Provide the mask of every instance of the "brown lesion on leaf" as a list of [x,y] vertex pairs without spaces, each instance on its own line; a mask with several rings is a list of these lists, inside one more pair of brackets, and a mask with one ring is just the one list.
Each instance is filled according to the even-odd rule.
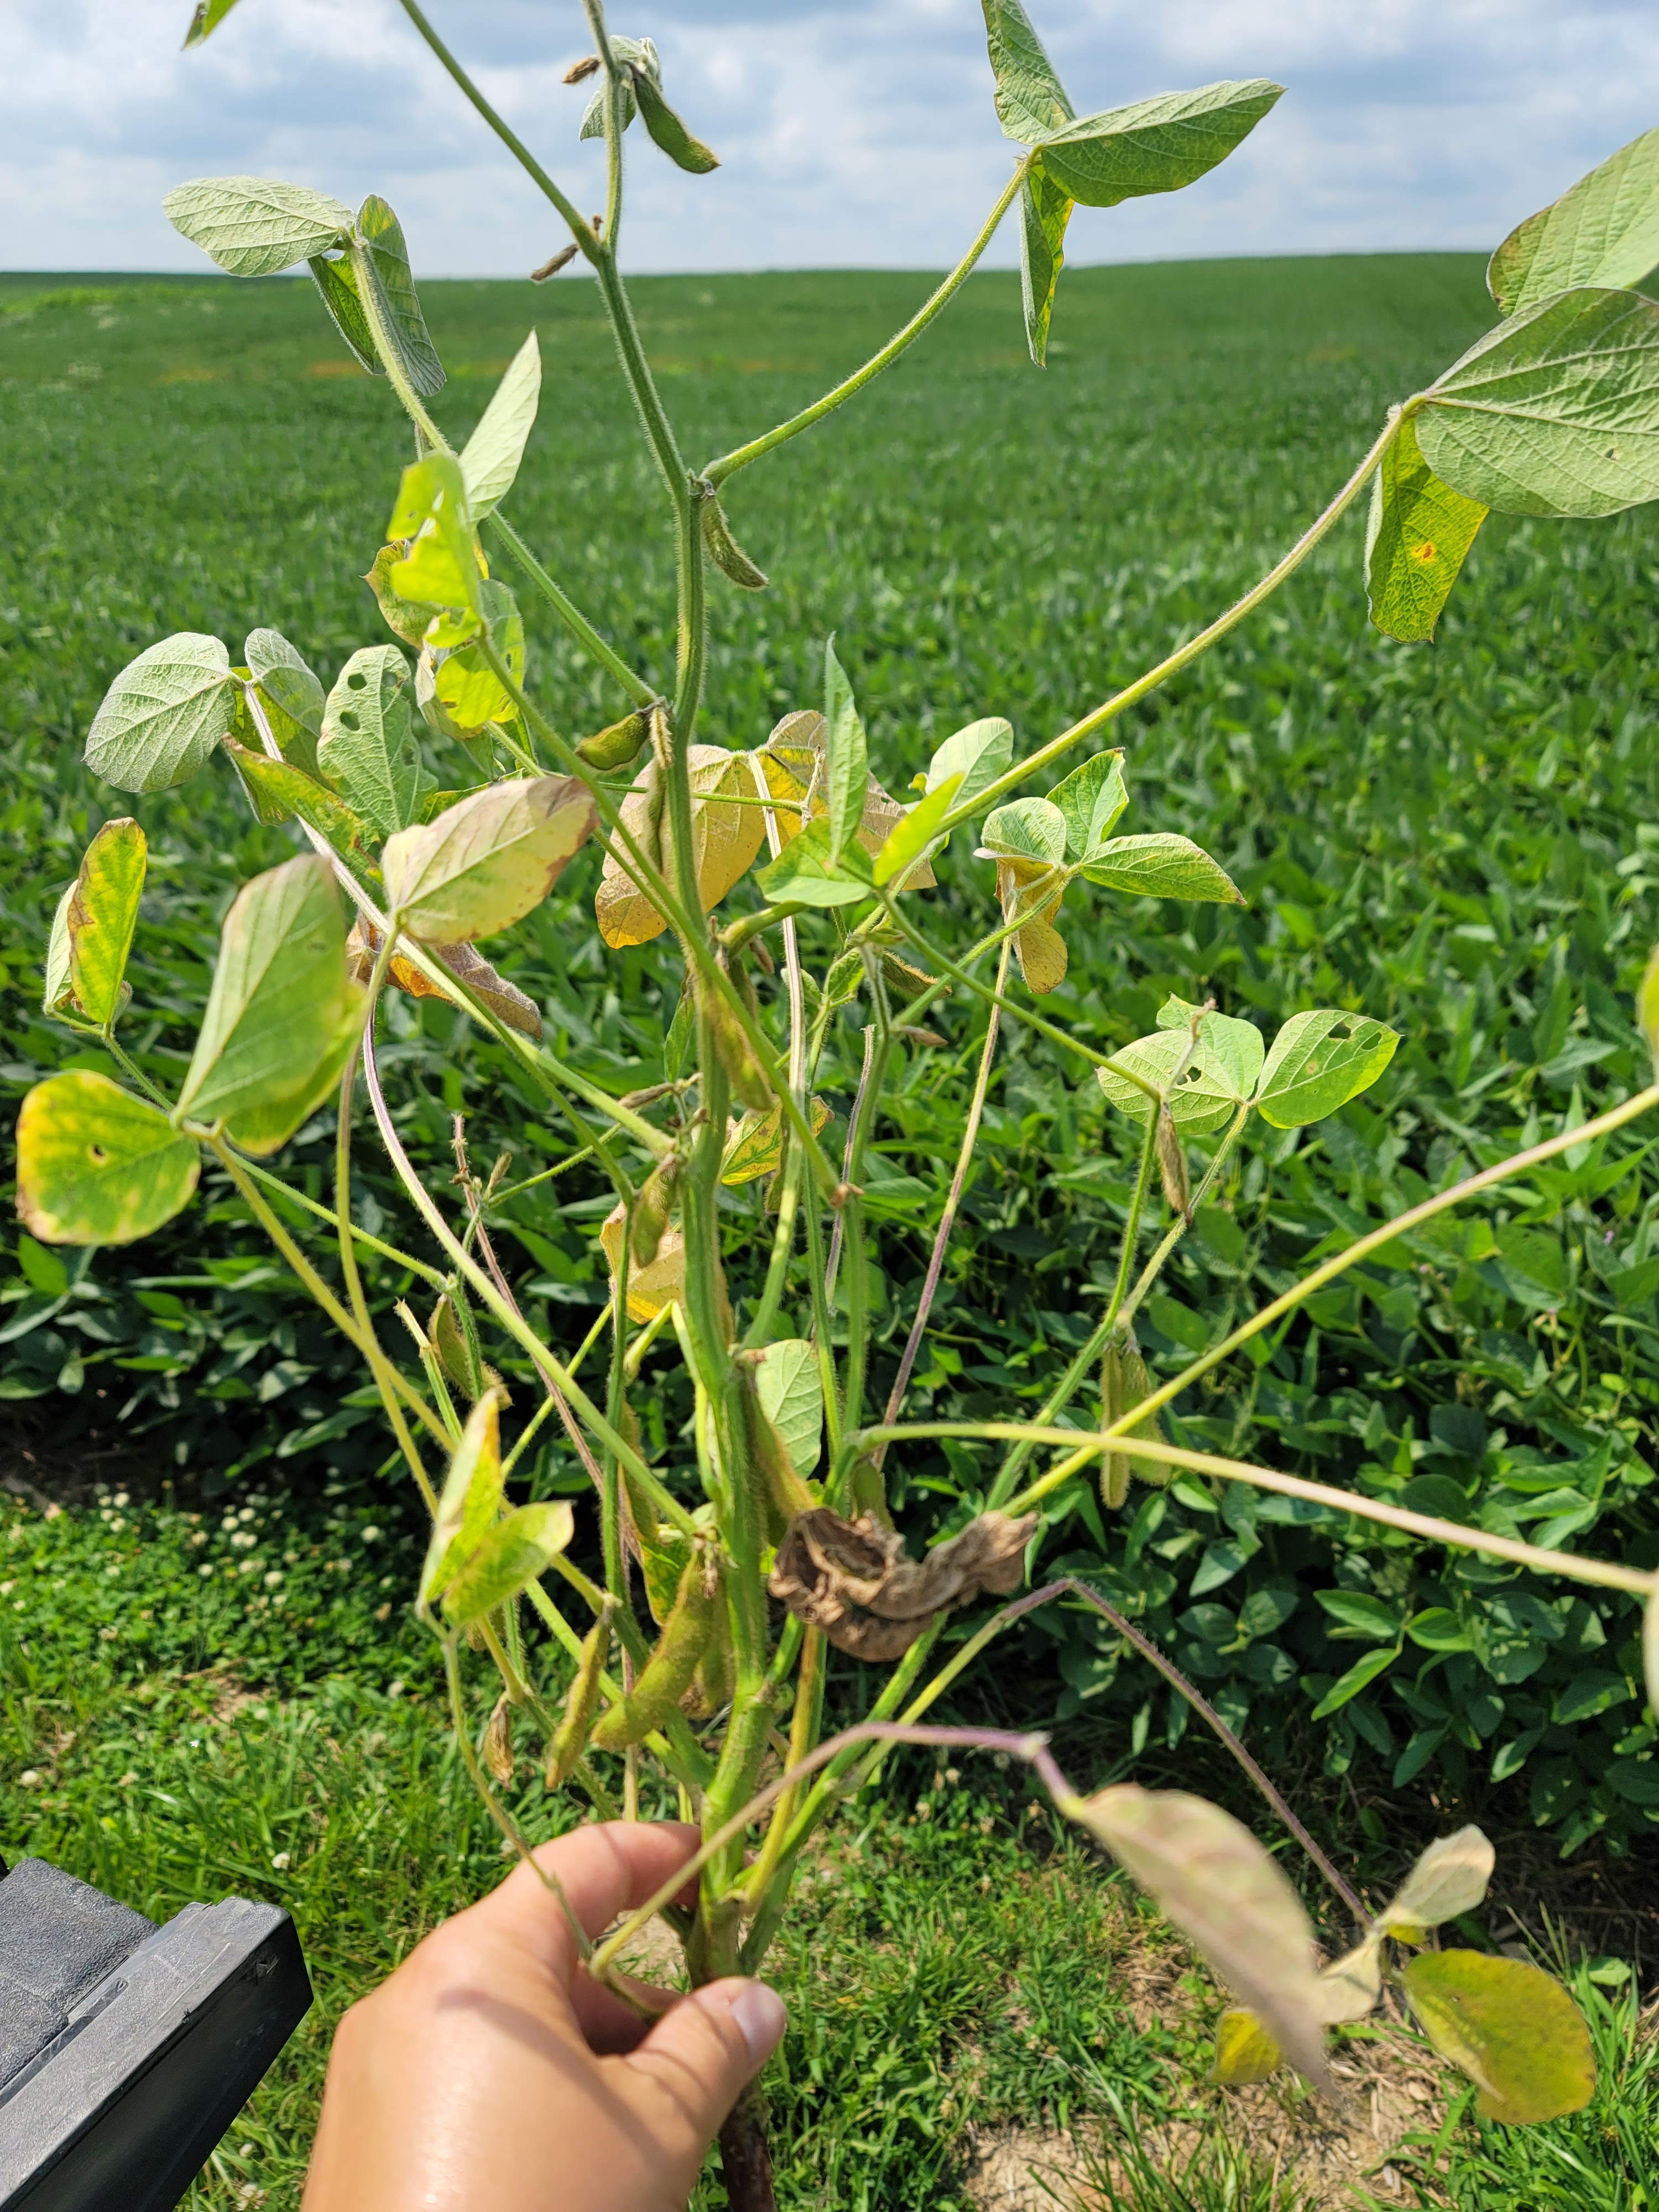
[[1037,1522],[1036,1515],[1015,1518],[989,1510],[918,1562],[907,1557],[901,1535],[867,1515],[852,1522],[825,1507],[799,1514],[785,1534],[769,1581],[769,1591],[808,1626],[819,1627],[835,1647],[868,1662],[897,1659],[941,1613],[985,1595],[1007,1595],[1022,1579],[1024,1549]]
[[1412,549],[1413,557],[1425,566],[1431,564],[1437,556],[1437,548],[1432,541],[1425,540]]

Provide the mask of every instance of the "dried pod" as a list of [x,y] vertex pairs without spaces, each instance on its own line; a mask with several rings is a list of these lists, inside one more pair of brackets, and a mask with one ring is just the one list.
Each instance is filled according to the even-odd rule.
[[1156,1133],[1156,1150],[1164,1197],[1172,1209],[1190,1219],[1190,1194],[1184,1148],[1170,1108],[1165,1104],[1159,1108]]
[[574,86],[585,81],[598,72],[603,64],[599,56],[588,56],[576,62],[564,75],[562,82],[566,86]]
[[602,772],[630,766],[649,738],[649,721],[643,711],[637,711],[579,742],[575,748],[576,755],[587,765]]
[[769,578],[734,540],[718,497],[711,495],[702,500],[702,526],[705,545],[713,562],[731,581],[745,590],[758,591],[768,588]]
[[550,1745],[544,1779],[547,1789],[559,1788],[572,1776],[586,1747],[600,1698],[600,1680],[609,1649],[616,1600],[607,1595],[601,1612],[581,1647],[577,1669],[566,1698],[563,1719]]
[[983,1593],[1006,1595],[1022,1578],[1024,1549],[1036,1525],[1036,1516],[1012,1518],[994,1510],[982,1514],[957,1536],[933,1548],[921,1563],[907,1558],[900,1534],[868,1516],[850,1522],[825,1507],[799,1516],[780,1546],[769,1582],[769,1591],[808,1626],[818,1626],[834,1646],[865,1661],[879,1662],[898,1658],[942,1612],[971,1601]]
[[545,263],[531,273],[530,282],[539,283],[547,282],[574,259],[579,251],[578,246],[573,242],[560,249]]
[[[1103,1428],[1112,1425],[1152,1394],[1153,1385],[1143,1359],[1131,1335],[1127,1340],[1109,1340],[1103,1353],[1101,1382]],[[1127,1497],[1132,1473],[1153,1487],[1166,1487],[1175,1470],[1120,1453],[1108,1452],[1103,1458],[1100,1480],[1103,1502],[1110,1510],[1121,1509]],[[1126,1432],[1137,1437],[1161,1439],[1163,1429],[1155,1412]]]
[[629,1692],[597,1721],[588,1739],[596,1748],[617,1752],[637,1743],[666,1721],[689,1690],[711,1632],[721,1584],[713,1551],[701,1544],[695,1547],[682,1575],[673,1608],[655,1648]]
[[483,1762],[492,1778],[505,1787],[514,1779],[514,1765],[511,1739],[511,1701],[505,1691],[496,1702],[487,1727],[483,1750]]

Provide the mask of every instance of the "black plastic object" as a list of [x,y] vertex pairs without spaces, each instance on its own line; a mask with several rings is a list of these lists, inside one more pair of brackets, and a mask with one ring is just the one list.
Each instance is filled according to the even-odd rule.
[[291,1919],[276,1906],[234,1899],[216,1905],[192,1904],[161,1928],[45,1861],[25,1858],[0,1881],[0,2212],[171,2212],[312,2002],[310,1984]]

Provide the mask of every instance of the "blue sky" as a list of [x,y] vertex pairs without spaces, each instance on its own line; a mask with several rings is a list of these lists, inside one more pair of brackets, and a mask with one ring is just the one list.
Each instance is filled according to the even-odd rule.
[[[1618,145],[1659,121],[1659,11],[1651,0],[1030,0],[1031,9],[1079,112],[1225,76],[1267,75],[1286,84],[1288,96],[1226,167],[1188,191],[1106,211],[1079,210],[1066,247],[1073,262],[1439,246],[1486,247]],[[204,265],[161,216],[161,195],[187,177],[240,171],[306,182],[354,204],[371,189],[389,198],[403,219],[417,270],[430,274],[521,274],[559,244],[557,223],[435,65],[392,0],[244,0],[204,49],[179,51],[190,0],[3,0],[12,96],[0,163],[0,265],[33,269],[194,269]],[[994,118],[978,0],[628,0],[611,27],[657,40],[669,96],[723,159],[714,176],[683,178],[635,131],[625,258],[637,270],[874,265],[935,268],[955,259],[1006,174],[1010,151]],[[559,81],[586,45],[578,0],[428,0],[432,19],[547,164],[583,204],[599,204],[594,153],[574,140],[584,94]],[[1012,227],[989,258],[1015,257]]]

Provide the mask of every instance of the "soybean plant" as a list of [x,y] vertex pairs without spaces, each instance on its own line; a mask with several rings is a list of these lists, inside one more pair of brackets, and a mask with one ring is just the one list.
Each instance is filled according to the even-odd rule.
[[[1479,2083],[1484,2111],[1517,2123],[1575,2110],[1591,2093],[1589,2037],[1565,1990],[1522,1961],[1423,1944],[1485,1894],[1492,1851],[1475,1829],[1434,1844],[1393,1902],[1372,1913],[1316,1850],[1357,1923],[1354,1948],[1322,1970],[1297,1892],[1246,1827],[1185,1792],[1073,1789],[1041,1735],[933,1726],[927,1712],[1000,1631],[1041,1601],[1092,1604],[1197,1704],[1313,1850],[1262,1771],[1140,1631],[1076,1580],[1018,1595],[1049,1508],[1097,1469],[1106,1508],[1122,1508],[1133,1482],[1249,1486],[1645,1601],[1654,1651],[1655,1577],[1183,1446],[1160,1423],[1190,1386],[1344,1271],[1444,1210],[1645,1114],[1659,1086],[1431,1198],[1322,1264],[1157,1389],[1135,1347],[1134,1315],[1253,1119],[1287,1132],[1334,1114],[1387,1068],[1395,1033],[1353,1008],[1290,1009],[1273,1036],[1210,1003],[1170,998],[1150,1036],[1103,1054],[1039,1011],[1066,971],[1066,916],[1097,897],[1238,902],[1224,868],[1176,830],[1119,829],[1133,802],[1122,754],[1090,743],[1265,603],[1370,488],[1364,567],[1373,621],[1395,639],[1427,638],[1487,511],[1594,517],[1659,495],[1659,307],[1631,288],[1659,257],[1659,131],[1637,140],[1511,234],[1492,258],[1492,330],[1432,383],[1389,410],[1344,485],[1258,585],[1127,686],[1024,752],[995,703],[882,787],[843,659],[825,647],[823,691],[740,750],[703,742],[706,592],[767,587],[726,510],[740,476],[848,404],[941,314],[1009,214],[1019,227],[1025,337],[1042,364],[1071,210],[1185,187],[1224,160],[1272,109],[1280,88],[1251,79],[1079,115],[1018,0],[983,0],[997,116],[1017,151],[1008,179],[961,261],[892,341],[811,407],[697,467],[689,464],[640,340],[620,260],[629,125],[692,179],[717,163],[670,105],[652,41],[611,33],[593,0],[582,136],[604,141],[606,204],[591,221],[501,118],[410,0],[409,21],[549,203],[568,239],[538,276],[579,258],[599,287],[679,556],[672,670],[636,668],[519,534],[507,514],[542,380],[533,331],[459,453],[428,405],[444,381],[392,208],[242,176],[183,184],[166,202],[174,225],[234,276],[307,266],[341,342],[404,411],[416,441],[368,576],[392,641],[363,645],[327,686],[277,632],[167,637],[117,677],[89,731],[88,765],[124,792],[170,789],[220,760],[262,821],[294,823],[296,855],[237,893],[187,1071],[164,1093],[121,1042],[147,848],[136,820],[106,822],[58,910],[46,961],[46,1010],[110,1054],[125,1081],[81,1067],[32,1090],[18,1124],[20,1212],[39,1239],[118,1244],[149,1234],[190,1201],[204,1158],[217,1164],[313,1297],[364,1358],[433,1534],[415,1601],[441,1644],[461,1753],[513,1848],[530,1849],[500,1790],[526,1729],[539,1736],[548,1790],[578,1789],[603,1815],[637,1812],[641,1771],[662,1775],[703,1833],[694,1910],[659,1899],[586,1955],[599,1975],[652,1911],[672,1917],[692,1982],[762,1965],[807,1842],[897,1742],[975,1746],[1018,1757],[1161,1905],[1234,1995],[1218,2038],[1218,2079],[1259,2080],[1285,2059],[1328,2092],[1327,2029],[1369,2013],[1393,1975],[1431,2040]],[[1135,1126],[1139,1158],[1115,1282],[1092,1334],[1033,1421],[906,1423],[902,1412],[1006,1024],[1037,1032]],[[527,1319],[491,1238],[495,1182],[457,1138],[457,1174],[427,1182],[400,1137],[376,1024],[393,991],[462,1007],[606,1181],[607,1365],[592,1384]],[[477,949],[522,921],[587,844],[600,848],[598,929],[618,950],[672,935],[684,977],[659,1084],[616,1097],[549,1048],[538,1008]],[[900,1046],[926,1042],[944,994],[984,1017],[966,1133],[910,1334],[884,1406],[872,1405],[868,1171]],[[918,1556],[890,1510],[886,1460],[945,1436],[987,1455],[979,1507]],[[615,690],[616,720],[574,742],[529,668],[515,587],[540,600]],[[556,1419],[590,1478],[599,1578],[575,1564],[569,1502],[513,1503],[509,1485],[528,1442]],[[353,1214],[352,1158],[358,1093],[436,1256],[403,1253]],[[988,911],[971,945],[943,944],[927,918],[937,857],[971,830]],[[329,1100],[338,1129],[331,1207],[288,1185],[266,1163]],[[773,2203],[763,2109],[752,2094],[720,2138],[730,2201],[749,2212]],[[695,1408],[688,1444],[647,1445],[645,1356],[653,1346],[682,1361]],[[358,1265],[368,1249],[426,1287],[395,1347],[381,1342]],[[862,1073],[848,1125],[832,1137],[813,1084],[832,1035],[862,1029]],[[867,1722],[825,1737],[826,1647],[880,1671]],[[504,1443],[501,1346],[534,1372],[538,1403]],[[746,1223],[759,1292],[734,1307],[722,1247]],[[1007,1600],[939,1663],[945,1624],[985,1598]],[[482,1663],[500,1698],[476,1741],[465,1674]],[[203,0],[189,40],[210,35],[233,0]],[[728,1194],[763,1182],[764,1203],[735,1211]],[[1659,1035],[1652,971],[1639,1015]]]

